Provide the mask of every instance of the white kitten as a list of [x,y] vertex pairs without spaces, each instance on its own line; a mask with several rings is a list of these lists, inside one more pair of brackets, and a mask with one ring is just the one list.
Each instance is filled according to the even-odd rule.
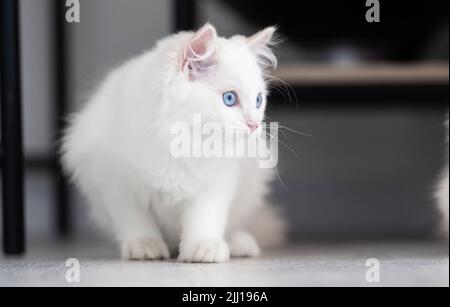
[[[213,26],[207,24],[197,32],[183,32],[161,40],[153,50],[131,60],[112,72],[83,109],[73,117],[64,137],[62,149],[64,166],[91,205],[97,221],[114,235],[122,249],[122,257],[129,259],[157,259],[168,258],[170,253],[179,251],[178,260],[188,262],[224,262],[231,256],[257,256],[260,252],[260,246],[273,246],[282,242],[285,228],[275,211],[267,205],[265,199],[273,171],[258,168],[257,159],[223,159],[215,158],[177,159],[170,154],[170,129],[174,122],[181,121],[192,122],[192,114],[201,114],[202,118],[224,125],[231,122],[246,128],[249,135],[264,119],[266,88],[265,73],[276,65],[276,59],[270,48],[273,41],[274,28],[268,28],[249,38],[235,36],[229,39],[218,37]],[[236,101],[234,106],[226,106],[224,93],[232,92]],[[262,104],[258,109],[256,101],[262,98]]]

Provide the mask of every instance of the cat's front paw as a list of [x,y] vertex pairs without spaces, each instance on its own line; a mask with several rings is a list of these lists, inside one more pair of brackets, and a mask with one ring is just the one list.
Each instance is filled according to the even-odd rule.
[[203,239],[205,240],[193,241],[182,241],[180,245],[180,253],[177,261],[184,262],[211,263],[225,262],[229,261],[230,255],[229,248],[227,244],[224,240],[216,239]]
[[261,253],[260,249],[255,239],[251,234],[247,232],[241,231],[242,232],[237,232],[231,235],[229,240],[231,256],[234,257],[255,257],[260,255]]
[[144,238],[142,239],[136,239],[127,241],[122,244],[122,249],[121,251],[122,259],[131,260],[151,260],[166,259],[170,258],[170,254],[167,246],[163,240],[158,238]]

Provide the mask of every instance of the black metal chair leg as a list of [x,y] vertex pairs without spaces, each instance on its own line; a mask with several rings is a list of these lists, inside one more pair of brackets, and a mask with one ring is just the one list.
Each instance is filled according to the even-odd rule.
[[[57,139],[54,143],[59,145],[59,139],[62,135],[64,127],[64,119],[66,115],[67,93],[66,55],[66,25],[65,14],[67,9],[65,5],[65,1],[58,0],[54,0],[55,28],[55,39],[56,43],[55,58],[55,74],[56,78],[55,93],[55,111],[56,109],[55,126]],[[57,232],[60,237],[65,237],[69,235],[71,230],[70,219],[70,206],[68,194],[68,184],[63,174],[62,169],[58,160],[58,155],[56,155],[54,179],[56,192],[55,205],[56,217],[56,228]]]
[[21,254],[25,251],[25,236],[23,190],[23,154],[21,108],[20,64],[18,0],[2,0],[1,3],[1,80],[1,122],[2,144],[2,183],[3,205],[3,247],[6,254],[14,255]]

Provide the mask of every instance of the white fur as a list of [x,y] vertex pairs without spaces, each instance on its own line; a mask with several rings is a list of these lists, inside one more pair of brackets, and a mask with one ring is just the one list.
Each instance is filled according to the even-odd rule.
[[[443,173],[442,178],[440,181],[436,195],[436,197],[442,217],[441,228],[442,231],[447,237],[449,233],[449,168],[447,164]],[[446,155],[448,156],[448,131],[449,125],[448,120],[446,124],[447,136],[447,151]]]
[[439,185],[439,189],[437,194],[437,198],[439,202],[440,209],[442,216],[441,228],[443,233],[447,236],[448,236],[449,232],[449,174],[448,165],[447,168],[446,172],[441,181]]
[[[188,262],[224,262],[231,256],[254,256],[260,254],[255,238],[265,238],[264,247],[281,243],[285,226],[273,210],[268,208],[265,200],[273,171],[260,169],[255,159],[198,158],[194,159],[172,157],[169,151],[171,125],[178,121],[191,122],[193,113],[200,113],[204,119],[224,124],[230,122],[242,125],[247,119],[262,122],[266,101],[261,109],[255,108],[256,94],[267,92],[264,76],[266,68],[259,65],[261,53],[273,61],[274,57],[268,48],[274,29],[268,28],[265,35],[251,42],[239,35],[228,39],[218,37],[212,25],[206,25],[196,33],[184,32],[171,36],[159,42],[155,48],[127,62],[111,73],[82,110],[72,117],[63,140],[62,161],[67,171],[88,200],[97,221],[116,238],[122,249],[122,257],[129,259],[151,259],[168,258],[170,253],[179,252],[178,260]],[[229,89],[239,91],[241,107],[232,108],[225,106],[221,95]],[[258,211],[263,217],[260,223],[256,218]]]

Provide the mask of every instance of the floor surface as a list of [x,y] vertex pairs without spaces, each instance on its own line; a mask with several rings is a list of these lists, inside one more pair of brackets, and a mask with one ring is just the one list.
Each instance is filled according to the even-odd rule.
[[[265,253],[262,257],[251,259],[234,259],[228,264],[179,264],[175,260],[152,262],[127,262],[116,259],[116,250],[108,245],[82,243],[50,244],[31,245],[28,254],[21,258],[0,257],[0,286],[172,286],[176,287],[207,286],[252,286],[256,287],[279,286],[449,286],[449,268],[448,243],[394,243],[305,243],[281,250]],[[66,267],[67,258],[76,258],[80,264],[80,283],[70,283],[66,281],[67,271],[75,267]],[[365,264],[369,258],[375,258],[379,263],[379,282],[368,282],[366,278],[369,275],[376,278],[376,262]]]

